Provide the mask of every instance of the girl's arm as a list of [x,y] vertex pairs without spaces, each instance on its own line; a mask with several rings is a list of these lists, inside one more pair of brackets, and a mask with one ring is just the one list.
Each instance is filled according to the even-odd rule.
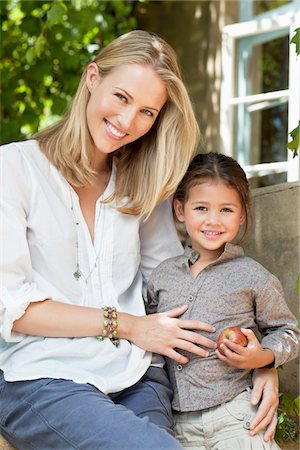
[[223,343],[221,345],[222,354],[217,349],[216,351],[218,358],[230,366],[242,369],[255,369],[262,368],[274,363],[275,357],[273,351],[267,348],[263,348],[258,340],[252,330],[242,328],[241,330],[248,340],[248,343],[246,347],[237,344],[225,338]]
[[270,364],[277,367],[295,358],[298,354],[299,336],[299,331],[296,319],[288,307],[285,300],[281,283],[274,275],[264,270],[264,276],[259,279],[255,301],[256,317],[255,319],[262,337],[260,344],[252,331],[248,329],[242,329],[242,332],[247,336],[248,340],[247,347],[242,347],[226,340],[222,350],[224,356],[217,352],[218,357],[230,366],[245,369],[254,369],[264,367]]

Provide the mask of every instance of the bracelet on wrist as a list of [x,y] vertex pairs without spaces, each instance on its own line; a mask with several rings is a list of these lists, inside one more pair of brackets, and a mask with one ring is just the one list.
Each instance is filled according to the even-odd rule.
[[103,341],[105,338],[109,338],[112,343],[117,347],[119,346],[120,340],[119,342],[118,331],[118,315],[117,311],[115,307],[105,306],[103,308],[103,330],[102,335],[95,336],[99,341]]

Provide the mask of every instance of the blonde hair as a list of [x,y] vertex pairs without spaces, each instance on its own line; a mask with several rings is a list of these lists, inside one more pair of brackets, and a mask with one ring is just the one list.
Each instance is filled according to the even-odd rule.
[[[98,54],[94,60],[98,67],[101,78],[107,76],[113,69],[123,64],[133,64],[150,65],[166,85],[167,100],[151,129],[143,136],[137,140],[120,148],[115,154],[117,161],[117,174],[115,190],[111,198],[123,205],[118,207],[121,212],[134,215],[148,215],[158,203],[166,199],[173,193],[184,174],[196,149],[199,137],[199,131],[189,96],[183,83],[174,50],[161,38],[145,31],[137,30],[123,35],[113,41]],[[91,185],[95,174],[92,168],[93,146],[86,119],[86,109],[90,95],[86,82],[86,69],[81,78],[76,94],[68,111],[61,121],[35,135],[36,140],[51,163],[61,172],[68,182],[78,187]],[[124,198],[129,200],[124,206]]]

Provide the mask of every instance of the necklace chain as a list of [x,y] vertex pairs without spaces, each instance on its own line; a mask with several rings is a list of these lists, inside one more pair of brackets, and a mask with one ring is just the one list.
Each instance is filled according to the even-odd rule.
[[[75,225],[76,237],[76,241],[75,245],[76,249],[76,259],[77,259],[75,272],[73,274],[74,278],[78,281],[81,277],[83,278],[86,284],[94,271],[97,267],[98,261],[100,256],[101,246],[98,252],[96,253],[94,246],[93,247],[95,255],[95,261],[93,266],[87,276],[85,276],[80,267],[79,260],[79,235],[78,228],[80,224],[76,216],[75,211],[72,193],[70,187],[69,192],[70,192],[71,206],[72,215],[74,220]],[[100,209],[97,216],[97,217],[95,229],[96,229],[98,224],[100,213]]]

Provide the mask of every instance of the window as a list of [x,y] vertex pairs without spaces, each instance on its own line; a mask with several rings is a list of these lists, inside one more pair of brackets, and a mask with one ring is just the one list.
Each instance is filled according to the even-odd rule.
[[289,1],[283,0],[271,1],[259,0],[261,1],[243,0],[240,4],[240,17],[243,21],[224,27],[222,39],[222,59],[223,77],[221,93],[221,131],[222,151],[236,158],[246,172],[252,187],[260,187],[299,179],[299,157],[293,158],[292,152],[287,149],[288,133],[298,125],[300,106],[300,57],[296,57],[295,45],[290,43],[290,39],[295,33],[295,29],[300,26],[300,0]]

